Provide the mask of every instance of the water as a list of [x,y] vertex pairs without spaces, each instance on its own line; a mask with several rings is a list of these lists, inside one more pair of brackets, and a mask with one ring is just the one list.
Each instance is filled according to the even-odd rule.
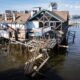
[[21,80],[24,80],[29,79],[30,80],[31,78],[26,77],[24,73],[24,69],[25,63],[28,59],[27,55],[27,51],[25,50],[26,48],[25,46],[23,50],[24,51],[20,50],[20,45],[10,45],[11,47],[13,48],[9,49],[9,45],[2,46],[1,44],[0,46],[0,80],[19,80],[17,79]]
[[[40,72],[44,73],[41,75],[37,75],[34,80],[80,80],[80,28],[79,26],[77,27],[70,27],[69,30],[74,31],[76,31],[76,36],[73,44],[71,41],[72,41],[71,37],[68,41],[68,45],[70,47],[67,49],[61,49],[60,51],[52,50],[50,53],[50,59],[46,65],[44,66]],[[17,79],[22,80],[32,80],[33,78],[25,76],[24,73],[24,64],[27,59],[27,56],[24,54],[20,54],[19,56],[20,51],[16,48],[14,48],[12,53],[9,54],[11,55],[4,54],[8,52],[2,52],[0,48],[0,80],[19,80]]]
[[[76,31],[76,36],[73,44],[71,41],[72,41],[71,37],[68,41],[68,44],[69,48],[68,49],[64,49],[58,52],[54,52],[54,51],[51,52],[52,54],[51,58],[48,63],[48,67],[50,67],[50,71],[48,71],[48,73],[44,71],[44,74],[51,75],[49,76],[53,78],[50,79],[53,80],[53,79],[56,80],[80,80],[80,27],[79,26],[77,27],[71,27],[67,30],[74,31]],[[52,74],[52,72],[54,77],[51,76]]]
[[69,44],[69,48],[67,50],[67,55],[65,57],[64,64],[61,66],[63,67],[59,72],[59,73],[64,79],[71,80],[80,80],[80,27],[72,27],[70,28],[69,29],[69,30],[74,31],[76,31],[76,37],[74,43],[75,44],[70,44],[69,42],[68,46]]
[[74,43],[72,44],[69,43],[68,45],[69,47],[67,50],[67,54],[66,52],[67,56],[66,54],[65,59],[62,66],[61,64],[62,68],[63,67],[60,71],[59,69],[59,73],[64,79],[71,80],[80,80],[80,27],[73,27],[69,28],[69,30],[74,31],[76,31],[76,37]]

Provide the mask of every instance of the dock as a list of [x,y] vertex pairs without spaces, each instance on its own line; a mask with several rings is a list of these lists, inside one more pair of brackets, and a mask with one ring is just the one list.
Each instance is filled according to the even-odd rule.
[[32,75],[32,77],[36,75],[36,74],[45,64],[48,60],[49,59],[48,50],[49,49],[53,48],[56,44],[56,39],[55,38],[51,39],[50,38],[48,39],[33,39],[25,43],[20,42],[18,41],[10,40],[10,44],[14,44],[14,45],[18,44],[19,45],[20,50],[21,49],[23,48],[20,48],[21,46],[25,46],[27,50],[26,54],[28,55],[28,58],[26,62],[25,63],[24,71],[26,75],[27,73],[27,75],[30,74]]

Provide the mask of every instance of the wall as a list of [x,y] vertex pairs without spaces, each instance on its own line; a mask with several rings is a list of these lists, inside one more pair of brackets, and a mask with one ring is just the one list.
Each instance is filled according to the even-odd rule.
[[25,28],[28,29],[39,28],[39,22],[37,21],[30,21],[25,24]]
[[0,37],[9,38],[9,32],[4,30],[0,30]]
[[42,36],[42,34],[43,34],[50,31],[51,29],[51,27],[49,27],[42,29],[43,28],[39,28],[38,31],[38,32],[31,33],[30,36]]
[[62,24],[64,35],[63,33],[63,38],[65,38],[68,30],[68,21],[67,21]]
[[21,29],[25,29],[25,25],[24,24],[20,24],[16,23],[18,24],[7,24],[14,29],[19,28]]
[[25,26],[27,30],[28,29],[35,29],[36,32],[32,33],[29,33],[29,36],[42,36],[42,33],[45,33],[51,30],[51,27],[47,27],[42,29],[43,28],[39,28],[39,22],[37,21],[30,21],[28,22],[27,22]]
[[[25,39],[26,34],[25,25],[23,24],[8,24],[9,26],[16,30],[18,28],[19,29],[19,33],[17,33],[18,39]],[[16,37],[14,35],[15,31],[13,34],[13,37]]]

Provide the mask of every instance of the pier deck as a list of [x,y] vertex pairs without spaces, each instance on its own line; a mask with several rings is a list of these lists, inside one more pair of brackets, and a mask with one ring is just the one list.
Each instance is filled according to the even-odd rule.
[[29,59],[26,61],[24,69],[26,74],[31,74],[32,72],[32,76],[36,76],[35,75],[43,66],[47,61],[49,59],[49,55],[48,54],[47,49],[53,48],[56,44],[56,39],[54,38],[52,39],[39,39],[39,40],[37,39],[33,39],[27,42],[28,43],[24,43],[17,41],[12,40],[14,41],[11,40],[11,44],[20,44],[20,47],[22,45],[26,47],[27,47],[28,53],[25,54],[28,54]]

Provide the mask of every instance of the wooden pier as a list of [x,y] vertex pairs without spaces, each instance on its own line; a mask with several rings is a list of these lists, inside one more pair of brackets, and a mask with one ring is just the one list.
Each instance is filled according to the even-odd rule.
[[[24,70],[25,72],[25,74],[31,74],[33,78],[34,75],[35,77],[35,75],[45,64],[48,60],[49,58],[48,51],[47,53],[48,49],[49,49],[53,48],[56,44],[56,39],[55,38],[51,39],[50,38],[48,39],[33,39],[25,43],[24,43],[17,41],[11,40],[11,42],[10,40],[11,44],[15,44],[16,45],[17,44],[21,46],[19,47],[23,46],[22,45],[26,47],[27,51],[26,53],[28,56],[28,58],[25,64]],[[23,48],[21,48],[19,48],[21,49]]]

